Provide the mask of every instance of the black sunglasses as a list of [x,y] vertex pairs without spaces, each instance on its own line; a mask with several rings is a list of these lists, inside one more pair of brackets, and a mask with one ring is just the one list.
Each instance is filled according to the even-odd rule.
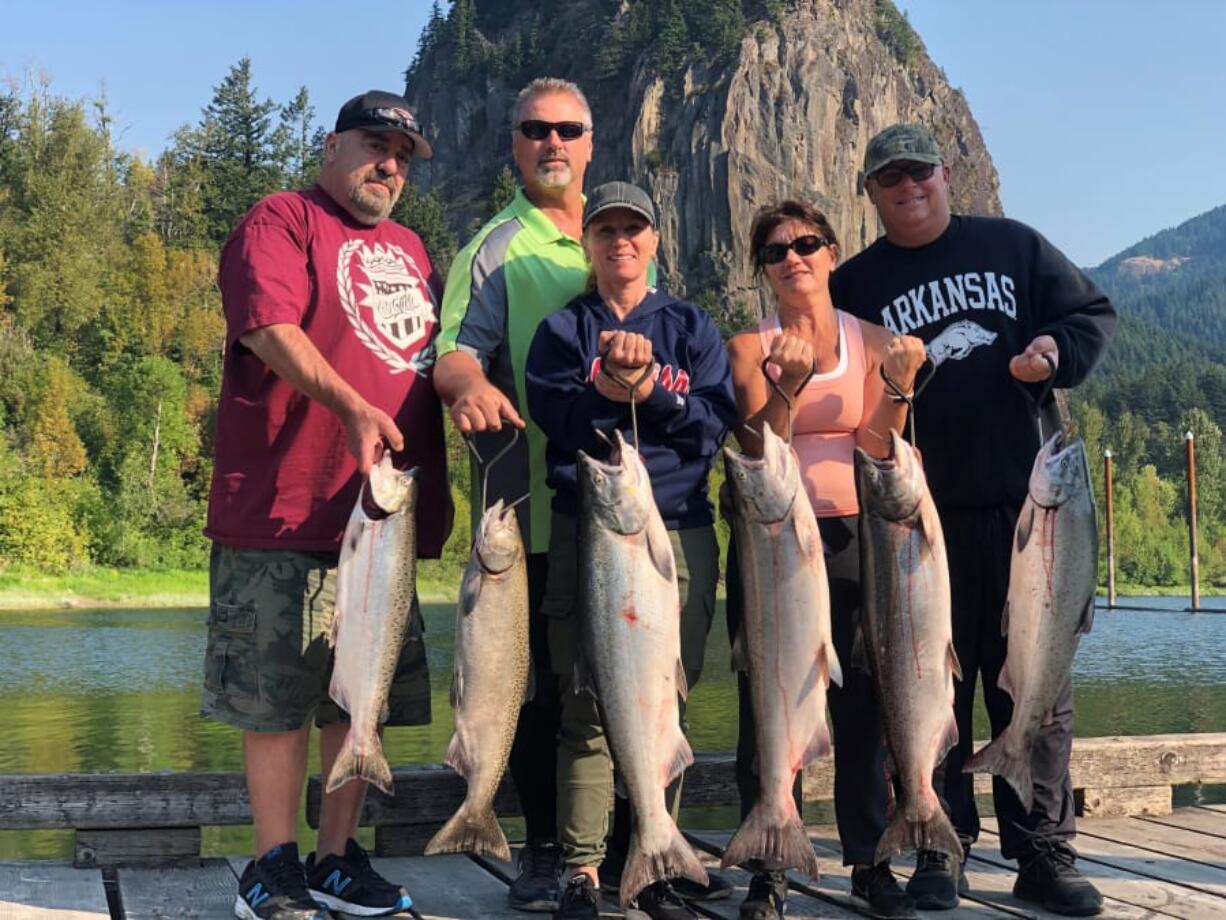
[[568,121],[564,122],[550,122],[539,120],[525,120],[515,127],[528,139],[538,141],[547,139],[551,132],[556,132],[561,140],[572,141],[581,137],[589,128],[581,122]]
[[904,165],[887,167],[878,171],[871,176],[880,187],[888,188],[896,185],[903,180],[904,175],[908,176],[917,183],[928,180],[933,174],[936,168],[935,164],[925,163],[912,163]]
[[798,237],[787,243],[772,243],[764,245],[759,251],[758,261],[764,265],[777,264],[785,259],[789,250],[795,251],[798,256],[809,256],[816,252],[824,246],[828,245],[830,241],[818,235],[811,234]]

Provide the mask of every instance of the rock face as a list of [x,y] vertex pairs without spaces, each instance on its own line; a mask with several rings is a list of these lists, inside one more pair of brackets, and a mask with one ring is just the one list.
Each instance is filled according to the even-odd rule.
[[[904,62],[879,36],[877,23],[882,0],[798,0],[777,18],[754,21],[732,53],[713,61],[691,60],[677,77],[662,78],[642,59],[623,78],[593,81],[591,53],[562,41],[546,51],[536,73],[574,79],[590,97],[595,125],[596,157],[586,176],[588,188],[615,177],[638,182],[652,193],[661,215],[660,281],[669,291],[701,299],[727,316],[741,306],[759,314],[769,308],[770,295],[753,276],[747,248],[752,216],[761,205],[790,196],[809,200],[824,210],[838,234],[846,257],[878,237],[880,225],[863,189],[862,163],[868,138],[889,124],[916,120],[932,128],[953,170],[952,201],[956,211],[1000,214],[997,174],[963,95],[951,87],[920,46]],[[484,77],[479,85],[446,79],[445,68],[411,73],[408,94],[435,141],[435,158],[417,179],[447,201],[462,243],[487,212],[493,174],[510,160],[509,108],[521,83]],[[573,2],[556,29],[564,31],[609,5]]]
[[1123,278],[1141,278],[1175,270],[1181,267],[1190,258],[1177,256],[1166,259],[1157,258],[1146,256],[1135,256],[1120,260],[1117,264],[1116,269],[1117,275]]

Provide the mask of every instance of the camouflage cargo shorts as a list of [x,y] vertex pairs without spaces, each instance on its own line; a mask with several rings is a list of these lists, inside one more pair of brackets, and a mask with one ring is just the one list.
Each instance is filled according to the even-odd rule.
[[[201,716],[251,731],[268,732],[291,731],[303,727],[314,716],[317,726],[347,720],[347,715],[327,696],[333,662],[329,639],[333,624],[337,553],[238,549],[214,544],[210,562],[210,604]],[[430,722],[430,690],[420,611],[415,598],[409,628],[389,694],[389,725],[418,725]]]

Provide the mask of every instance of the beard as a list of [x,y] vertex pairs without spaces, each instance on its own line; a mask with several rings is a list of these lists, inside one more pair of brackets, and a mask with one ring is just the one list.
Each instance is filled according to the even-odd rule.
[[[369,218],[368,223],[373,225],[389,216],[399,196],[399,191],[391,180],[382,176],[377,170],[371,170],[349,184],[348,195],[350,202],[358,212],[357,219]],[[368,181],[375,181],[385,186],[388,192],[385,197],[365,187]]]
[[573,180],[573,172],[569,164],[555,162],[538,166],[536,172],[537,181],[544,187],[554,189],[563,189],[569,186]]

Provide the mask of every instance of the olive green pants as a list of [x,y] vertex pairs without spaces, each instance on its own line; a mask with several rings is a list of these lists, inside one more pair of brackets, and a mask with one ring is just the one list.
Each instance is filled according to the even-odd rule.
[[[554,673],[558,676],[562,700],[557,764],[559,837],[567,865],[599,866],[605,856],[605,839],[608,829],[608,795],[613,767],[596,699],[591,692],[575,692],[574,673],[579,624],[575,614],[578,570],[577,521],[555,513],[552,518],[548,580],[542,610],[549,618],[549,647]],[[718,566],[718,548],[713,526],[669,532],[677,569],[680,603],[681,655],[688,686],[692,690],[700,678],[706,640],[713,617]],[[676,819],[679,806],[681,781],[679,777],[666,792],[668,807]],[[683,730],[685,709],[683,700],[679,700]]]

